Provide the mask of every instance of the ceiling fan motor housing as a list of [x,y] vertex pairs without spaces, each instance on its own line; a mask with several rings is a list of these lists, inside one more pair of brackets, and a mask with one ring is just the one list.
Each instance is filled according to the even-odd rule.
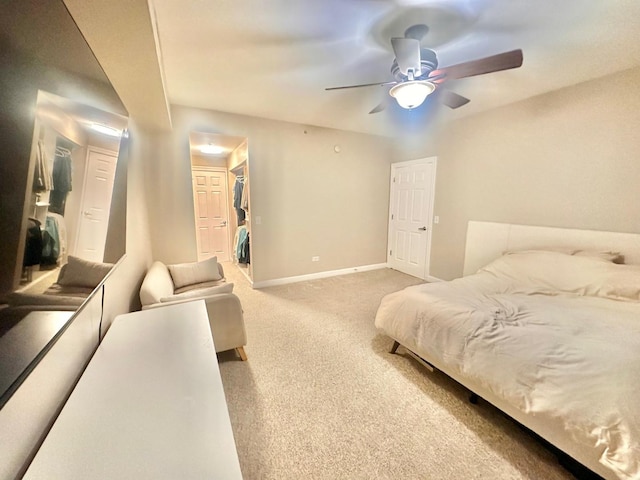
[[[433,50],[425,48],[420,48],[420,56],[421,72],[415,72],[413,80],[427,80],[431,72],[437,69],[438,61],[436,54]],[[391,66],[391,72],[395,80],[399,82],[403,82],[409,80],[408,76],[403,74],[400,70],[396,59]]]

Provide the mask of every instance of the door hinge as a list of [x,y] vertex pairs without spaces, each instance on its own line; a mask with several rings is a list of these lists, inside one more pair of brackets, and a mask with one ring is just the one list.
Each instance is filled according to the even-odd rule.
[[391,217],[392,221],[394,218],[394,214],[392,214]]
[[390,257],[392,254],[392,250],[390,250],[389,253]]
[[393,177],[393,183],[397,182],[396,181],[396,177]]

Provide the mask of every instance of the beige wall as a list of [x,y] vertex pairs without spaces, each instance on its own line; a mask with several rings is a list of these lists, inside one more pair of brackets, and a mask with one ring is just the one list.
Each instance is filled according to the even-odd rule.
[[435,215],[439,215],[440,223],[434,226],[430,274],[445,279],[461,276],[467,220],[478,220],[640,233],[640,203],[637,198],[640,180],[640,97],[637,93],[640,80],[640,68],[564,89],[458,121],[445,130],[439,139]]
[[[262,218],[261,225],[252,224],[253,279],[259,281],[386,262],[386,245],[390,163],[391,159],[390,141],[384,138],[335,130],[177,106],[172,106],[173,132],[156,136],[153,162],[149,162],[146,174],[154,258],[170,263],[195,260],[196,256],[189,160],[189,132],[196,131],[248,137],[251,192],[251,214]],[[321,261],[312,263],[311,256],[320,256]],[[335,144],[341,147],[340,153],[333,152]]]
[[[129,122],[129,141],[128,154],[124,159],[127,163],[127,190],[125,194],[126,202],[126,226],[124,232],[113,232],[117,237],[118,233],[126,238],[126,258],[106,285],[105,294],[104,330],[107,329],[116,315],[140,308],[139,294],[140,286],[147,269],[152,263],[151,243],[149,226],[148,209],[145,196],[145,163],[153,160],[151,153],[152,140],[148,134],[139,129],[134,118]],[[117,223],[109,225],[115,227],[123,224]]]

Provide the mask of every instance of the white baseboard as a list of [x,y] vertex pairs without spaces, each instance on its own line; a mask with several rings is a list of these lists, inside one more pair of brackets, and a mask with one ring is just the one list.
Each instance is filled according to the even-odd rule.
[[347,268],[338,270],[327,271],[310,274],[267,280],[253,283],[252,287],[256,289],[273,286],[283,285],[293,283],[331,277],[359,272],[381,269],[388,267],[387,263],[382,263],[376,264]]
[[440,279],[440,278],[429,275],[427,275],[427,277],[425,279],[426,281],[431,282],[441,282],[446,280]]
[[236,265],[239,270],[241,273],[247,280],[253,289],[254,287],[254,283],[253,281],[247,272],[247,269],[238,265]]
[[[429,275],[428,275],[423,279],[427,282],[432,282],[430,283],[436,282],[440,282],[445,281],[445,280]],[[393,268],[388,264],[387,262],[387,267],[389,268]],[[420,277],[415,277],[418,278],[422,278]],[[396,270],[399,271],[401,270]]]

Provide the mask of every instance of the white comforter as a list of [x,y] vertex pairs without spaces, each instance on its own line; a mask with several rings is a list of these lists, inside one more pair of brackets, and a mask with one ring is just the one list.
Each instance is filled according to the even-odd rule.
[[640,268],[618,265],[598,259],[545,252],[523,252],[503,257],[474,275],[453,281],[419,285],[386,296],[381,303],[375,321],[377,327],[419,355],[436,360],[437,365],[462,378],[468,378],[523,412],[562,425],[567,435],[582,448],[593,448],[599,462],[623,479],[640,478],[640,301]]

